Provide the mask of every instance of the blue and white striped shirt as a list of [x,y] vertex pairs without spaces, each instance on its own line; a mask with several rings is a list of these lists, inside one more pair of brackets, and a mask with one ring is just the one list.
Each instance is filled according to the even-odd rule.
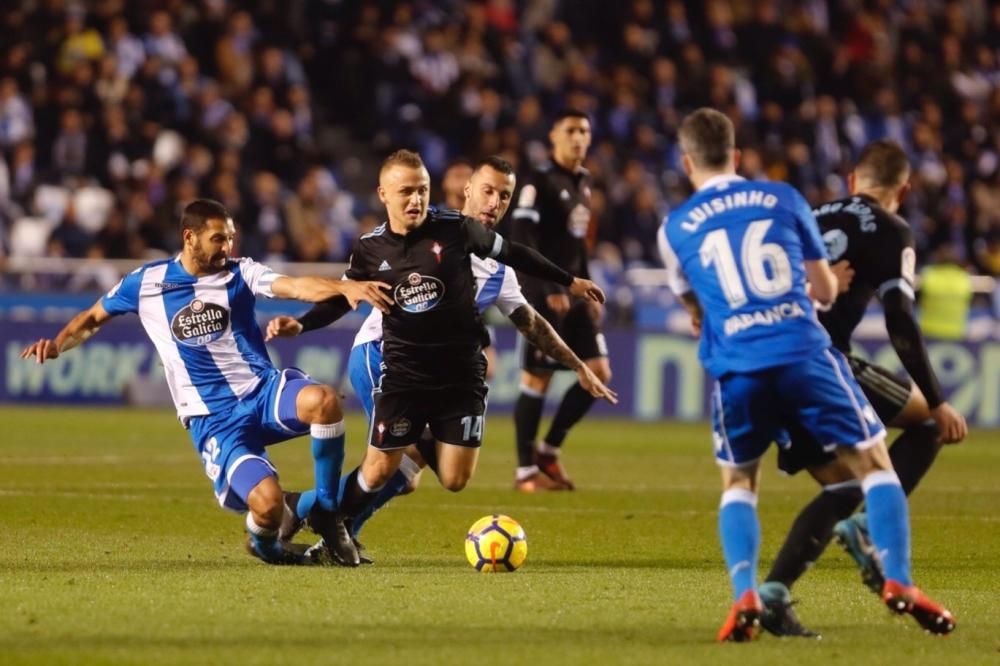
[[272,298],[271,284],[281,275],[250,259],[230,260],[224,271],[198,278],[187,272],[178,258],[148,263],[126,276],[102,298],[102,305],[111,316],[135,312],[161,357],[170,391],[180,418],[216,413],[228,409],[237,401],[253,393],[263,379],[277,371],[269,360],[254,311],[257,296]]

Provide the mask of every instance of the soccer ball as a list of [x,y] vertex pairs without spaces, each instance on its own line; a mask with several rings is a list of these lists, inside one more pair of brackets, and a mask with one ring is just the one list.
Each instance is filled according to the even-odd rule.
[[514,571],[524,564],[527,554],[527,541],[525,533],[520,524],[509,516],[494,514],[479,519],[470,527],[465,540],[465,550],[468,561],[476,570],[485,573]]

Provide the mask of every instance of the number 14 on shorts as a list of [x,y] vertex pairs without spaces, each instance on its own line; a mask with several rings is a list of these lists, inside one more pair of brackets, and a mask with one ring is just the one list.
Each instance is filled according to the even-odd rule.
[[477,441],[481,440],[484,426],[484,415],[475,416],[471,415],[462,418],[461,423],[463,427],[463,441]]

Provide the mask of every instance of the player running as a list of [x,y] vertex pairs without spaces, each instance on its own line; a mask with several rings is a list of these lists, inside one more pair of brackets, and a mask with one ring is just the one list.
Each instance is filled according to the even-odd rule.
[[[914,295],[915,253],[910,225],[895,213],[909,190],[909,164],[902,148],[889,140],[872,142],[862,151],[847,184],[852,196],[820,206],[815,213],[832,261],[847,260],[855,272],[848,291],[840,295],[830,309],[819,313],[819,319],[831,336],[834,346],[846,355],[853,373],[882,422],[904,429],[889,449],[889,456],[904,492],[909,495],[931,466],[942,444],[964,440],[968,430],[964,418],[944,399],[913,311]],[[783,448],[779,453],[779,467],[791,475],[805,467],[824,488],[798,515],[760,591],[765,608],[762,625],[776,635],[817,636],[802,626],[791,607],[790,588],[818,558],[834,534],[861,567],[863,580],[877,594],[885,582],[868,534],[866,513],[851,515],[862,501],[862,490],[855,482],[841,482],[845,475],[832,455],[813,446]],[[850,339],[872,298],[877,295],[883,306],[886,327],[891,343],[912,381],[850,354]],[[801,428],[791,428],[791,441],[812,440],[812,436]]]
[[[527,340],[564,365],[575,370],[580,383],[594,396],[617,402],[616,394],[601,382],[586,363],[579,359],[547,321],[524,299],[515,272],[495,260],[474,255],[469,258],[476,284],[476,306],[481,314],[493,304],[515,324]],[[514,170],[509,163],[498,157],[489,157],[477,164],[465,187],[463,215],[477,219],[488,229],[494,228],[507,212],[515,184]],[[356,335],[348,364],[350,381],[370,422],[372,416],[375,391],[382,377],[382,312],[374,308]],[[352,526],[355,539],[370,516],[394,497],[413,488],[420,472],[427,464],[419,454],[415,459],[404,452],[399,468],[371,504],[354,519]],[[285,316],[275,318],[267,325],[267,339],[293,336],[331,324],[338,312],[332,304],[323,302],[298,319]],[[312,490],[290,498],[297,515],[304,520],[308,515],[312,500]],[[292,525],[286,530],[289,537],[300,525]],[[421,437],[432,437],[426,428]]]
[[353,308],[362,299],[381,309],[389,306],[383,283],[345,281],[314,277],[287,278],[250,259],[231,259],[236,228],[227,209],[216,201],[201,199],[186,205],[180,223],[183,249],[177,257],[145,264],[128,275],[89,309],[75,316],[54,339],[41,339],[26,348],[20,356],[43,363],[84,342],[112,317],[136,312],[161,359],[179,419],[191,437],[221,507],[246,514],[249,551],[270,564],[304,564],[303,553],[286,547],[277,536],[285,508],[276,470],[267,457],[266,446],[310,433],[318,497],[310,521],[323,536],[336,561],[342,548],[354,549],[346,526],[333,515],[344,455],[344,420],[336,392],[293,367],[280,372],[271,364],[253,312],[257,296],[286,298],[315,302],[341,295]]
[[[719,641],[753,639],[763,608],[757,592],[756,573],[761,534],[756,509],[760,458],[785,427],[796,423],[813,435],[815,445],[835,454],[850,478],[860,480],[868,508],[870,534],[880,553],[886,580],[881,592],[883,600],[892,611],[912,614],[925,629],[943,634],[955,629],[953,615],[927,598],[911,581],[910,538],[907,500],[886,453],[884,427],[852,376],[848,363],[816,320],[812,298],[825,305],[834,303],[837,287],[814,216],[802,196],[787,184],[743,180],[735,174],[739,155],[735,149],[733,123],[713,109],[700,109],[683,120],[679,134],[684,169],[697,192],[665,221],[659,235],[660,248],[670,276],[671,287],[691,314],[693,326],[701,337],[699,357],[716,382],[713,399],[713,440],[724,487],[719,514],[720,538],[736,601],[718,635]],[[809,447],[813,442],[794,441],[792,448]]]
[[[338,514],[349,521],[359,515],[374,499],[398,469],[405,449],[412,446],[410,458],[420,457],[433,469],[444,487],[456,492],[465,486],[475,470],[482,437],[486,404],[485,357],[481,351],[489,339],[475,304],[474,281],[469,257],[474,254],[567,286],[574,295],[603,303],[604,294],[593,282],[572,276],[530,248],[509,241],[457,211],[429,209],[430,178],[418,154],[401,149],[388,157],[380,170],[378,193],[387,210],[388,221],[360,239],[346,276],[353,279],[370,275],[390,284],[393,304],[383,319],[383,372],[375,393],[369,443],[362,465],[346,478]],[[417,441],[428,425],[435,441]],[[331,306],[344,310],[346,302],[338,298]],[[361,561],[355,552],[354,564]]]

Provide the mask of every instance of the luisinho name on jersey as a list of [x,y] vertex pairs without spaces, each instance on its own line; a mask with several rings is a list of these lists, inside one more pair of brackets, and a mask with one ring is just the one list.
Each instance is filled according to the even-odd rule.
[[657,236],[662,257],[668,270],[670,287],[678,296],[694,290],[704,312],[700,356],[707,370],[717,377],[729,372],[749,372],[805,359],[830,345],[830,338],[817,321],[813,305],[806,291],[804,261],[826,258],[826,250],[813,213],[802,195],[787,184],[746,180],[734,175],[721,175],[712,178],[664,221]]

